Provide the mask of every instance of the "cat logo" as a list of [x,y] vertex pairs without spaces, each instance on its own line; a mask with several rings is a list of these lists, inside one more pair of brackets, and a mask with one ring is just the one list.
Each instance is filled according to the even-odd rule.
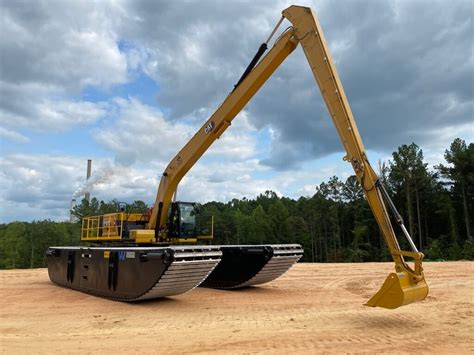
[[214,122],[210,121],[212,122],[210,122],[205,126],[204,131],[206,135],[214,129]]

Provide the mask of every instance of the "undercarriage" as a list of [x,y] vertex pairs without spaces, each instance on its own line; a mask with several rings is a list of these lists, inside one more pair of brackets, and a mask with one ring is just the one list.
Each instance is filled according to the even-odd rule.
[[302,257],[303,250],[299,244],[289,244],[287,245],[223,246],[177,246],[155,247],[50,247],[47,252],[48,271],[51,281],[62,286],[103,297],[121,301],[138,301],[176,295],[190,291],[198,286],[223,289],[232,289],[261,284],[274,280],[283,274]]

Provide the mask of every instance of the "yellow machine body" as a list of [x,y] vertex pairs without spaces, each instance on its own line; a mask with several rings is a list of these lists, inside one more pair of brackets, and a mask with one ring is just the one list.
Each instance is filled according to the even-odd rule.
[[134,240],[136,244],[151,244],[155,242],[155,234],[154,230],[144,229],[136,229],[130,231],[130,239]]

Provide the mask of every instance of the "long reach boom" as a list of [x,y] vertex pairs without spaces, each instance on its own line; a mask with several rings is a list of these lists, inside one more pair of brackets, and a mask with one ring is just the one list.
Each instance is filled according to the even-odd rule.
[[[310,8],[293,5],[283,11],[281,19],[266,42],[261,45],[257,54],[236,86],[221,105],[171,161],[165,170],[160,182],[156,199],[148,227],[155,230],[155,238],[160,242],[170,241],[167,231],[167,219],[170,203],[180,181],[211,145],[230,126],[232,121],[265,82],[298,45],[301,44],[314,76],[346,152],[344,160],[350,162],[363,189],[368,202],[375,217],[395,263],[395,273],[390,274],[379,292],[368,301],[367,305],[394,308],[424,299],[428,293],[428,287],[424,279],[422,264],[423,253],[419,252],[403,224],[403,220],[395,208],[381,182],[369,163],[362,140],[322,30],[316,16]],[[407,239],[412,250],[406,251],[401,250],[391,223],[384,201],[385,200]],[[283,32],[268,53],[259,60],[266,49],[269,41],[285,17],[293,25]],[[413,269],[406,263],[404,256],[415,260]]]

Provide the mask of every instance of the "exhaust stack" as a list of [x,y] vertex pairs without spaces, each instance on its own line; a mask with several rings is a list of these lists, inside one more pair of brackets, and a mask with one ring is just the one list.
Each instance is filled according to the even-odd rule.
[[[88,159],[87,164],[86,181],[91,177],[92,164],[92,160],[90,159]],[[90,202],[90,192],[85,192],[84,198],[89,202]]]

